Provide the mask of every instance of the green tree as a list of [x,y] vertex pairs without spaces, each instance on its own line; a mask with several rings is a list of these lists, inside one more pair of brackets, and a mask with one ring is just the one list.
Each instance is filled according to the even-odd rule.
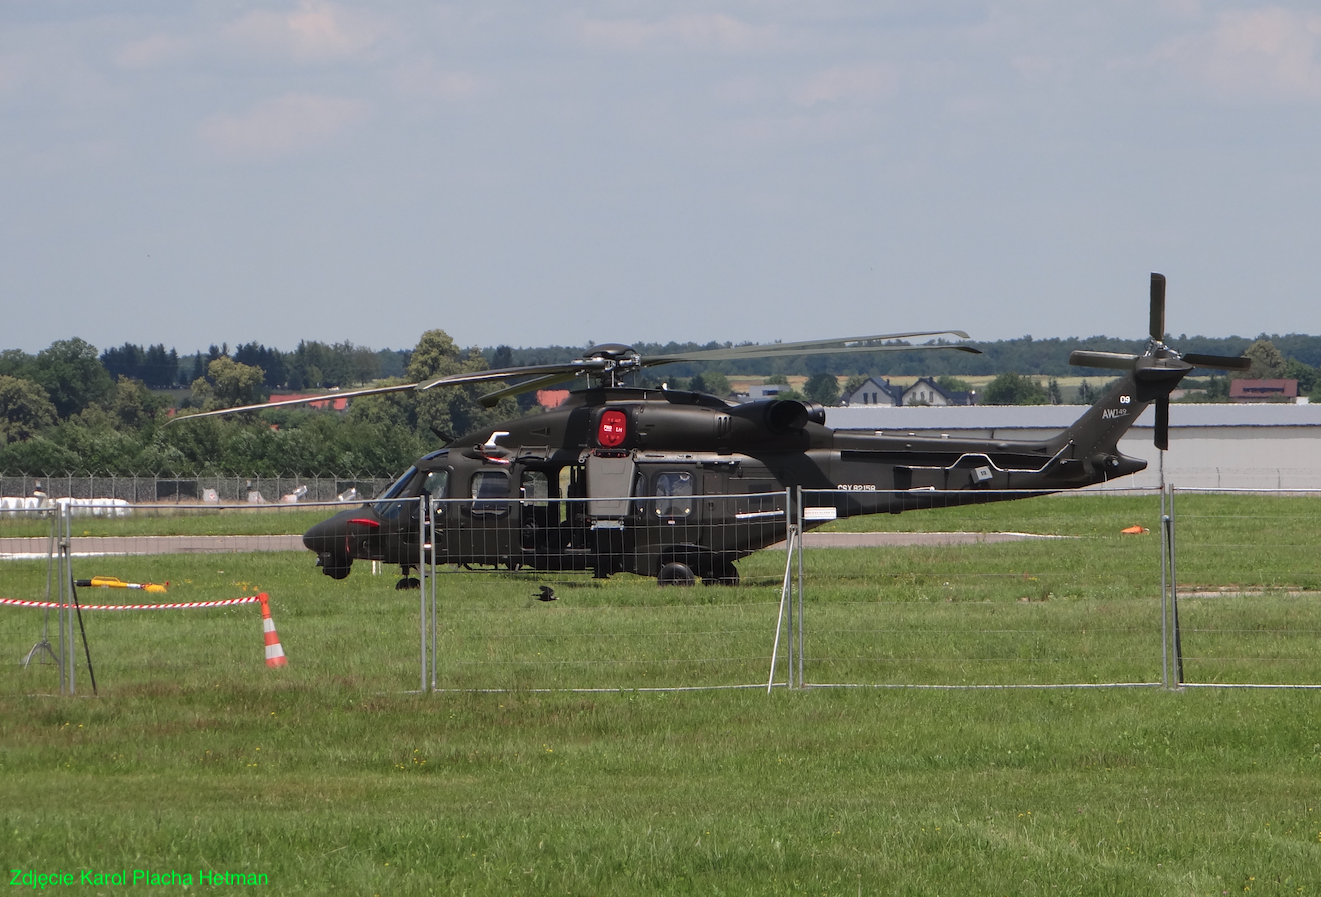
[[46,391],[60,418],[68,418],[91,405],[106,401],[113,393],[114,383],[102,365],[96,347],[79,338],[54,342],[49,348],[39,352],[32,368],[33,377]]
[[0,375],[11,376],[26,379],[32,379],[32,369],[36,358],[18,349],[7,349],[0,351]]
[[712,395],[723,398],[729,396],[732,391],[729,381],[725,374],[718,371],[707,371],[702,375],[706,388],[706,392]]
[[12,442],[0,447],[0,468],[9,471],[23,471],[31,475],[50,475],[76,472],[84,469],[79,456],[68,448],[40,434],[29,439]]
[[33,381],[0,375],[0,446],[12,441],[27,440],[40,431],[55,424],[57,417],[56,410],[44,389]]
[[806,397],[812,401],[827,406],[832,406],[838,404],[840,397],[838,380],[834,375],[822,372],[813,375],[805,382],[803,391]]
[[1252,359],[1252,366],[1246,371],[1237,373],[1233,376],[1248,379],[1279,379],[1285,377],[1286,361],[1284,357],[1270,340],[1259,339],[1248,347],[1243,354]]
[[1318,382],[1318,370],[1294,358],[1287,358],[1284,371],[1282,376],[1287,379],[1295,379],[1298,383],[1298,395],[1308,395],[1314,390]]
[[864,385],[870,377],[864,375],[856,374],[849,377],[846,381],[842,390],[842,396],[850,396]]
[[972,387],[969,382],[960,378],[949,375],[944,375],[936,378],[936,382],[940,387],[948,392],[968,392],[972,391]]
[[999,375],[988,384],[982,396],[982,403],[994,405],[1033,405],[1046,404],[1048,398],[1046,390],[1036,380],[1011,372],[1007,372]]
[[261,368],[243,364],[223,356],[209,363],[207,376],[194,381],[192,387],[194,400],[201,402],[205,411],[258,403],[263,400],[264,373]]
[[140,381],[121,376],[116,385],[115,393],[111,400],[109,411],[113,416],[119,429],[137,430],[154,423],[158,413],[168,407],[170,401],[167,397],[151,391]]
[[[518,414],[518,404],[511,398],[504,399],[492,410],[485,409],[478,400],[480,392],[491,391],[490,383],[479,386],[439,387],[418,392],[415,407],[415,418],[418,435],[427,441],[437,434],[444,434],[457,437]],[[424,332],[412,353],[407,370],[407,379],[417,382],[424,382],[445,376],[488,370],[485,358],[476,346],[464,353],[445,331],[437,329]]]

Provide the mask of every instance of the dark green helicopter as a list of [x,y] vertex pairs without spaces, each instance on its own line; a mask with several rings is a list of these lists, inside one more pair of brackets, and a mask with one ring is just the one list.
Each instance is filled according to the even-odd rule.
[[[951,350],[977,353],[976,348],[944,342],[911,347],[898,341],[915,337],[969,337],[958,330],[744,346],[646,358],[619,343],[600,345],[573,362],[483,371],[420,383],[337,393],[338,398],[522,378],[482,398],[483,403],[589,376],[600,384],[571,394],[561,407],[465,435],[416,461],[378,500],[336,514],[308,530],[303,538],[325,574],[339,580],[349,575],[355,558],[400,565],[400,589],[417,585],[407,574],[420,561],[552,571],[590,571],[599,578],[619,571],[655,577],[662,583],[738,583],[736,561],[785,538],[790,520],[784,490],[802,486],[804,502],[808,528],[833,518],[1013,499],[1093,485],[1141,471],[1147,462],[1120,454],[1116,444],[1149,403],[1156,403],[1155,445],[1168,448],[1169,394],[1193,368],[1247,369],[1250,358],[1181,354],[1163,343],[1165,277],[1151,275],[1150,340],[1141,355],[1078,351],[1069,358],[1072,365],[1125,371],[1108,392],[1067,429],[1047,440],[1021,441],[935,438],[825,427],[825,408],[807,401],[775,400],[736,404],[695,392],[620,386],[624,375],[660,364],[865,351]],[[311,401],[315,398],[207,412],[225,414]],[[436,499],[433,519],[418,510],[420,496]]]

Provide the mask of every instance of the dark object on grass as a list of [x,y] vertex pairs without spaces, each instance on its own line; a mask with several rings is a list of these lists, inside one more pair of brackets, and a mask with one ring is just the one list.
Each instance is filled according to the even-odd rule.
[[538,600],[543,601],[553,601],[558,600],[558,596],[555,595],[551,586],[543,585],[538,588],[540,588],[540,593],[532,595]]

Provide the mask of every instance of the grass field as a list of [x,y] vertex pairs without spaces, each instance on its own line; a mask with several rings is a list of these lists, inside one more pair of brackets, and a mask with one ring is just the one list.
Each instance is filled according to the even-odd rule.
[[[1321,692],[1199,689],[923,690],[863,687],[765,692],[784,553],[764,552],[742,562],[742,588],[663,589],[637,577],[538,579],[452,571],[440,577],[440,684],[507,691],[418,693],[418,597],[362,570],[340,583],[317,574],[308,553],[121,558],[78,561],[77,573],[172,581],[170,601],[210,600],[267,591],[290,667],[271,671],[262,662],[259,612],[254,608],[86,615],[101,697],[57,698],[55,668],[15,664],[41,633],[41,612],[0,607],[0,797],[0,851],[11,870],[178,870],[267,874],[274,894],[473,894],[1135,894],[1321,894]],[[860,685],[1160,681],[1159,554],[1155,535],[1119,536],[1135,522],[1157,529],[1153,496],[1074,496],[836,523],[969,531],[1018,530],[1069,536],[1060,540],[953,547],[806,551],[807,681]],[[1192,496],[1180,499],[1180,578],[1189,680],[1321,683],[1321,541],[1316,498]],[[45,563],[0,564],[0,597],[40,597]],[[536,581],[552,581],[563,600],[547,606],[530,598]],[[760,684],[760,688],[654,692],[643,687]],[[83,601],[122,599],[125,593],[81,591]]]

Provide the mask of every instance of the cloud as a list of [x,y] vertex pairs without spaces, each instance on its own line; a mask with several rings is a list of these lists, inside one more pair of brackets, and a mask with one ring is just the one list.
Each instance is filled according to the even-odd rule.
[[784,43],[776,27],[754,25],[724,13],[704,13],[675,15],[655,20],[590,18],[579,15],[566,20],[569,31],[580,42],[593,48],[616,52],[650,52],[693,51],[713,53],[757,53],[777,48]]
[[127,69],[144,69],[173,64],[187,60],[196,51],[196,41],[181,36],[163,33],[157,33],[121,46],[113,53],[113,60],[119,67]]
[[295,94],[287,95],[262,101],[243,112],[235,114],[221,113],[210,116],[201,122],[197,130],[198,141],[208,155],[232,161],[269,161],[313,150],[361,124],[368,116],[369,109],[365,103],[348,98]]
[[303,0],[295,11],[287,13],[264,11],[251,12],[224,26],[219,33],[222,42],[241,51],[304,63],[340,62],[358,59],[368,54],[380,39],[384,28],[375,18],[316,0]]
[[1311,102],[1321,98],[1321,16],[1275,6],[1257,10],[1224,12],[1215,17],[1212,26],[1200,32],[1175,38],[1158,47],[1150,59],[1154,65],[1168,70],[1178,79],[1225,101]]
[[468,72],[442,69],[432,59],[414,59],[403,62],[391,72],[390,79],[396,91],[406,97],[427,103],[434,102],[452,103],[471,100],[493,91],[495,85],[487,79]]
[[813,74],[794,86],[790,92],[790,97],[795,104],[808,108],[823,104],[870,104],[893,96],[897,89],[898,75],[894,67],[884,63],[861,63],[849,65],[838,65]]

